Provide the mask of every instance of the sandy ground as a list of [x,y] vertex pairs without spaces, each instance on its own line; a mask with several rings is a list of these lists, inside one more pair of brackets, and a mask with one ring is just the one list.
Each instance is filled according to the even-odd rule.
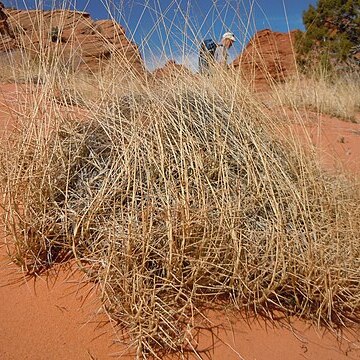
[[[90,284],[86,284],[81,274],[72,267],[59,267],[44,275],[35,279],[26,279],[19,269],[7,259],[5,245],[0,246],[0,360],[21,359],[37,360],[94,359],[104,360],[115,358],[127,359],[133,357],[124,355],[127,351],[125,346],[113,341],[117,338],[112,325],[101,311],[101,306],[96,289]],[[294,320],[291,324],[279,321],[273,323],[260,319],[242,319],[240,314],[211,314],[210,318],[214,326],[214,330],[204,330],[199,341],[202,359],[238,359],[253,360],[310,359],[325,360],[360,359],[360,329],[337,334],[313,327],[303,321]],[[315,120],[307,123],[306,127],[309,131],[309,141],[317,146],[319,157],[326,168],[339,167],[355,173],[359,170],[360,142],[360,125],[348,123],[332,118],[317,116]],[[17,114],[14,110],[21,100],[22,89],[18,89],[13,85],[0,85],[0,126],[2,139],[6,142],[6,132],[16,121]],[[0,244],[6,239],[0,233]]]
[[326,115],[322,115],[309,111],[306,114],[306,121],[302,124],[295,124],[291,127],[300,134],[304,141],[310,143],[315,146],[319,162],[324,169],[349,174],[360,175],[360,123],[353,123],[344,121],[337,118]]
[[110,359],[112,353],[116,352],[112,337],[113,329],[106,316],[100,312],[101,305],[95,290],[88,284],[82,284],[80,273],[69,270],[63,270],[33,279],[25,279],[18,268],[8,261],[3,247],[0,252],[0,360],[37,359]]

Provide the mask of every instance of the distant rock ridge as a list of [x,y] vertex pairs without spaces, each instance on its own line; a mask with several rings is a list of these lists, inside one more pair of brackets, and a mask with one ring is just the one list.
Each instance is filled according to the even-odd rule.
[[[288,78],[297,73],[296,56],[294,49],[295,37],[299,30],[295,30],[288,33],[274,32],[268,29],[264,29],[257,32],[249,42],[242,53],[235,59],[231,65],[237,70],[239,70],[252,89],[259,91],[265,91],[269,90],[271,84],[283,82]],[[177,64],[174,60],[169,60],[164,66],[154,71],[153,74],[156,79],[166,78],[183,74],[191,73],[191,71],[181,64]]]
[[[124,27],[112,20],[102,20],[94,21],[88,13],[69,10],[55,10],[51,11],[4,9],[6,19],[0,23],[0,52],[7,52],[22,48],[27,53],[37,55],[42,52],[47,55],[56,54],[68,65],[77,69],[95,72],[105,67],[113,60],[120,71],[126,70],[131,74],[143,74],[147,73],[137,45],[127,38]],[[244,50],[232,63],[235,69],[239,69],[250,86],[257,90],[267,90],[271,82],[281,82],[296,72],[296,61],[293,47],[297,30],[288,33],[274,32],[268,29],[264,29],[255,34]],[[156,70],[153,74],[155,78],[164,78],[186,72],[192,73],[187,68],[170,60],[163,68]]]
[[296,34],[300,30],[295,30],[288,33],[274,32],[268,29],[264,29],[256,33],[250,41],[242,53],[234,60],[232,64],[235,68],[240,70],[245,78],[255,90],[267,90],[272,82],[283,82],[290,76],[296,74],[296,60],[294,48]]
[[137,46],[126,37],[125,29],[113,20],[105,20],[93,21],[88,13],[69,10],[56,10],[50,11],[5,9],[8,16],[7,22],[14,34],[15,40],[5,34],[0,34],[0,51],[10,51],[16,49],[25,49],[34,54],[44,51],[53,52],[60,55],[64,60],[82,70],[97,71],[112,60],[129,70],[139,74],[144,73],[145,69]]
[[177,64],[175,60],[168,60],[164,66],[157,69],[152,73],[155,78],[158,79],[173,77],[175,77],[181,75],[191,75],[192,73],[187,67],[181,64]]

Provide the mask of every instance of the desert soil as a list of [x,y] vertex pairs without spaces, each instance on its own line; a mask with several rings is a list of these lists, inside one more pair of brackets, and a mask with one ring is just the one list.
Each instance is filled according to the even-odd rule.
[[[114,341],[118,338],[111,323],[102,311],[97,289],[91,284],[85,282],[83,276],[73,266],[59,267],[35,279],[27,279],[18,267],[10,262],[6,254],[5,237],[2,231],[0,240],[0,360],[27,359],[31,360],[94,359],[104,360],[116,357],[123,359],[133,358],[125,355],[127,351],[126,346]],[[294,319],[290,324],[282,321],[270,322],[263,319],[244,319],[238,314],[211,314],[210,318],[214,326],[213,332],[205,331],[200,339],[199,349],[206,350],[202,354],[203,359],[240,359],[253,360],[310,359],[325,360],[360,359],[360,329],[337,334],[311,326],[306,322]],[[344,122],[334,118],[310,114],[306,126],[294,125],[295,132],[303,134],[305,128],[309,134],[308,141],[316,146],[320,160],[326,169],[341,169],[355,174],[359,172],[360,142],[360,125]],[[0,128],[2,141],[6,141],[6,133],[16,123],[17,107],[24,96],[24,89],[11,84],[2,84],[0,88]]]

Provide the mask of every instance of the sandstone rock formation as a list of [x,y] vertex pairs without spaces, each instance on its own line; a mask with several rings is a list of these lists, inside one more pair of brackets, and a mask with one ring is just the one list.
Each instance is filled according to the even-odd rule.
[[287,33],[274,32],[268,29],[264,29],[255,34],[246,47],[240,56],[235,59],[232,65],[241,71],[246,81],[256,90],[264,90],[268,89],[271,83],[284,81],[288,77],[296,73],[296,62],[294,48],[295,36],[298,30]]
[[8,21],[8,15],[4,5],[1,1],[0,3],[0,37],[1,35],[0,49],[10,49],[13,45],[14,34],[10,28]]
[[155,79],[160,79],[167,78],[176,77],[180,75],[191,75],[192,73],[186,66],[179,64],[178,64],[173,60],[168,60],[164,66],[160,68],[157,69],[152,73]]
[[10,51],[17,48],[24,49],[33,56],[46,54],[60,57],[65,65],[84,70],[95,71],[99,70],[111,61],[129,71],[142,74],[144,70],[144,65],[136,45],[126,37],[125,30],[122,26],[111,20],[93,21],[88,13],[68,10],[55,10],[51,11],[6,9],[9,25],[15,36],[15,40],[0,34],[0,51]]

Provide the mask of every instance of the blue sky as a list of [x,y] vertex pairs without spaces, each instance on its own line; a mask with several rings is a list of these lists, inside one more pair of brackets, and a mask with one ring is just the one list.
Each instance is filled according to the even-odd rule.
[[224,32],[230,30],[235,34],[237,41],[231,51],[229,57],[233,58],[240,53],[243,47],[258,29],[270,28],[275,31],[286,31],[294,29],[303,29],[302,18],[302,12],[308,8],[309,4],[315,4],[317,0],[191,0],[64,0],[3,0],[5,5],[32,9],[36,7],[42,7],[46,9],[64,7],[89,12],[94,19],[101,19],[113,17],[126,28],[128,36],[138,45],[149,69],[162,65],[168,59],[174,59],[195,68],[199,41],[205,38],[219,39]]

